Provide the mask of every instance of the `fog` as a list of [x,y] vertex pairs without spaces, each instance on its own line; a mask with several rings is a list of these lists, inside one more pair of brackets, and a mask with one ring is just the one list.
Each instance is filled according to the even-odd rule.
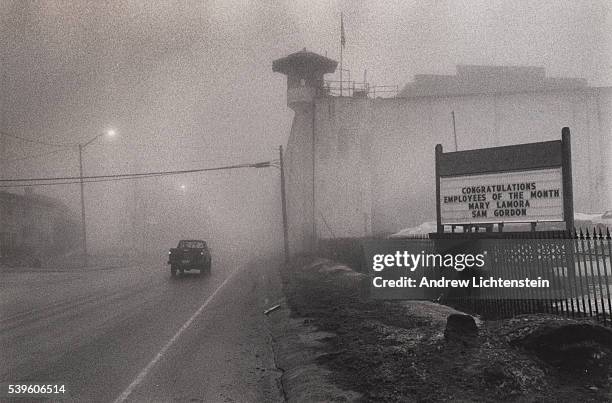
[[[0,0],[0,129],[4,134],[51,143],[84,143],[112,128],[118,133],[113,139],[102,136],[84,149],[84,175],[94,175],[205,168],[278,159],[278,145],[286,143],[293,114],[286,106],[284,75],[271,73],[271,61],[304,48],[338,59],[340,12],[344,15],[346,34],[344,65],[358,81],[366,69],[370,83],[403,85],[419,73],[453,74],[456,64],[529,65],[546,67],[548,76],[587,78],[590,85],[612,85],[612,6],[609,1],[464,1],[416,2],[287,1],[269,2],[245,1],[171,2],[151,1],[87,2]],[[157,251],[173,246],[179,238],[208,238],[214,250],[235,251],[273,251],[281,245],[279,174],[277,168],[233,170],[89,184],[85,186],[89,242],[93,251]],[[79,175],[77,147],[65,148],[20,140],[3,134],[0,138],[1,179]],[[71,185],[36,187],[34,192],[60,198],[78,215],[80,211],[79,186]]]

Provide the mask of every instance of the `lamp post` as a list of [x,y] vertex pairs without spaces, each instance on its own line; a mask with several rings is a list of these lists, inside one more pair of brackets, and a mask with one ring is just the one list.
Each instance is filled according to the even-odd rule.
[[99,138],[105,135],[112,137],[116,135],[116,131],[111,129],[105,132],[99,134],[95,136],[85,143],[78,145],[79,157],[79,167],[80,189],[81,211],[82,250],[84,262],[84,267],[88,267],[87,235],[86,224],[85,202],[84,197],[84,186],[83,163],[82,157],[83,149]]

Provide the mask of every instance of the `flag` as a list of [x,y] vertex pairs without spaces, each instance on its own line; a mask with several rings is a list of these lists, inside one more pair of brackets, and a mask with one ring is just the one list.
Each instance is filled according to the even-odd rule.
[[345,34],[343,20],[343,16],[341,12],[341,36],[340,41],[342,49],[343,48],[345,47]]

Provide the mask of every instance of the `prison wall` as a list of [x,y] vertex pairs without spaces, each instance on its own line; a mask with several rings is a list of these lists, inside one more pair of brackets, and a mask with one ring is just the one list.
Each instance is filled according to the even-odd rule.
[[[315,153],[315,216],[292,219],[305,220],[314,219],[317,238],[369,236],[390,234],[404,228],[435,220],[434,146],[440,142],[446,151],[455,151],[451,111],[455,113],[458,150],[463,150],[560,139],[562,126],[570,126],[572,135],[572,157],[575,212],[601,212],[612,207],[612,125],[612,92],[610,88],[588,88],[572,90],[536,93],[490,94],[382,99],[339,97],[318,98],[315,107],[314,145]],[[312,144],[306,149],[292,130],[293,139],[287,144],[291,153],[305,155],[311,154]]]

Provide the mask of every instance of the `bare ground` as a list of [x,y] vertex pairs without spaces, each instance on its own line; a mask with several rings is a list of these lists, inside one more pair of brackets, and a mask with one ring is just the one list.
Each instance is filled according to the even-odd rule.
[[443,335],[446,316],[454,311],[450,308],[427,302],[409,302],[395,303],[369,300],[363,296],[363,276],[328,261],[303,258],[293,262],[283,274],[284,290],[294,318],[307,318],[310,325],[334,335],[324,338],[324,353],[317,358],[317,363],[330,370],[332,380],[340,389],[358,391],[364,401],[515,401],[536,402],[581,401],[611,401],[612,351],[598,345],[597,355],[591,357],[593,349],[584,349],[591,355],[573,360],[551,360],[551,356],[536,355],[524,341],[525,335],[546,326],[577,322],[552,316],[538,315],[524,316],[509,320],[480,322],[478,336],[469,342],[447,342]]

